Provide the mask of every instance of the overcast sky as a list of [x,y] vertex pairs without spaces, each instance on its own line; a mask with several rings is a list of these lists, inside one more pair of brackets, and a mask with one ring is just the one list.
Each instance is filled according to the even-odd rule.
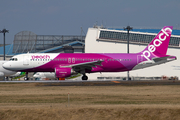
[[[128,25],[133,27],[160,28],[167,25],[171,25],[175,28],[180,28],[180,0],[1,0],[0,5],[0,29],[1,31],[4,27],[10,31],[6,35],[6,43],[13,43],[14,35],[21,31],[28,30],[26,31],[31,31],[38,35],[81,35],[81,26],[86,34],[89,27],[93,27],[96,23],[100,26],[102,24],[107,27],[124,27]],[[3,34],[0,34],[0,44],[3,44]]]

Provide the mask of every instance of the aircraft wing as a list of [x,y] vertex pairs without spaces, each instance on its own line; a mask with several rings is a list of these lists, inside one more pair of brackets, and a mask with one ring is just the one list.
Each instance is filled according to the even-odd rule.
[[82,63],[69,65],[70,66],[62,66],[65,67],[72,67],[75,71],[84,70],[86,69],[91,70],[93,66],[94,68],[97,64],[98,65],[100,66],[103,61],[104,60],[97,60],[99,61],[94,61]]

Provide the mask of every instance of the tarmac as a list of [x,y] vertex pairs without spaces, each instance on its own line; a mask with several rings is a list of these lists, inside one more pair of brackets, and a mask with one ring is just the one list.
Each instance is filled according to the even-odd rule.
[[128,81],[118,80],[111,80],[107,81],[103,80],[104,81],[100,80],[91,80],[87,81],[77,80],[40,80],[38,81],[0,81],[0,83],[39,83],[36,85],[45,86],[112,86],[119,85],[126,86],[130,86],[147,85],[180,85],[180,81],[178,80],[132,80]]

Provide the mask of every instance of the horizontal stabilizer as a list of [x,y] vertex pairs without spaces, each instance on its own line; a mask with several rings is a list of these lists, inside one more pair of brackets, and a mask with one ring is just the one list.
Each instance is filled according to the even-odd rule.
[[174,60],[178,59],[174,56],[165,56],[167,57],[154,58],[151,59],[155,62],[165,61]]

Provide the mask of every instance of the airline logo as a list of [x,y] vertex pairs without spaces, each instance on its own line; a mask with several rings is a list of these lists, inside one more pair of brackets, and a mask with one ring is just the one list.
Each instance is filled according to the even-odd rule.
[[50,59],[50,56],[48,55],[32,55],[31,58],[34,59]]
[[153,40],[152,44],[148,46],[148,49],[144,51],[142,57],[143,55],[146,59],[147,60],[151,60],[149,58],[151,55],[151,53],[155,52],[157,47],[160,47],[169,35],[170,33],[171,35],[172,29],[167,27],[167,28],[161,30],[161,31],[158,36],[157,36],[155,40]]

